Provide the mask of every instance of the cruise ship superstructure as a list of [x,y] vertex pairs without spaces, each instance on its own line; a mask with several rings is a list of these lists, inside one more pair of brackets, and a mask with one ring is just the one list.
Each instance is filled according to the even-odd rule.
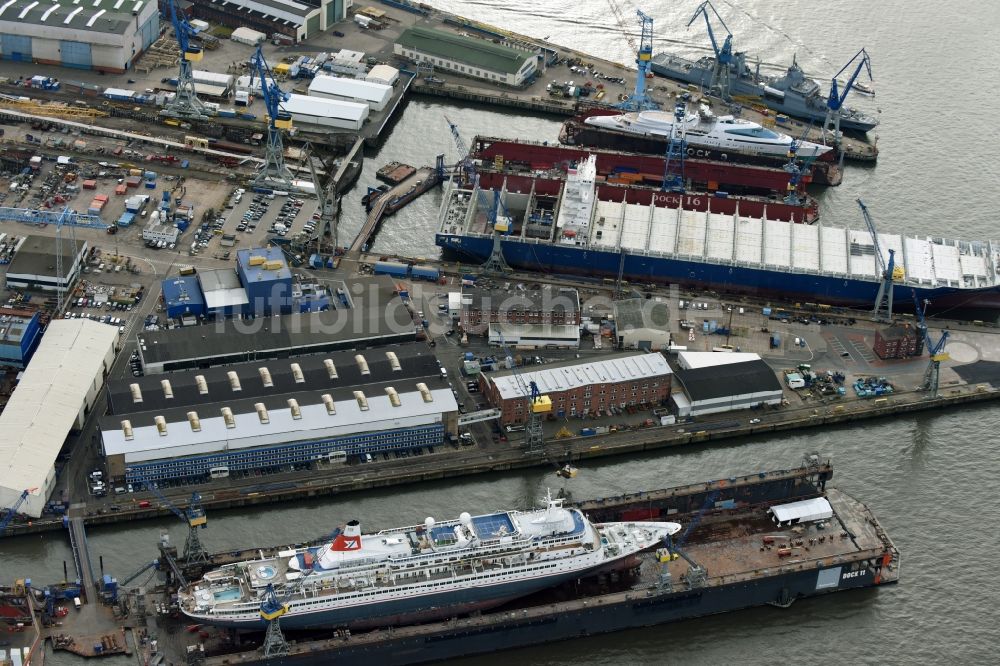
[[428,517],[423,524],[362,535],[359,522],[352,521],[326,545],[279,551],[276,555],[228,565],[212,571],[179,593],[181,608],[187,616],[199,622],[242,629],[255,629],[265,625],[260,615],[261,601],[269,585],[288,610],[281,619],[282,629],[382,626],[412,623],[489,608],[575,578],[605,570],[630,568],[640,552],[662,545],[665,538],[681,529],[679,524],[667,522],[632,522],[593,524],[577,509],[564,508],[561,500],[549,497],[545,509],[530,511],[502,511],[477,517],[463,512],[458,519],[440,522]]

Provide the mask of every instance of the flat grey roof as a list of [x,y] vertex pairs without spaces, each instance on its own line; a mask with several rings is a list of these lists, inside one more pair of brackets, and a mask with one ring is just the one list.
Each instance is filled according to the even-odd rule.
[[227,269],[212,269],[199,271],[197,276],[203,292],[207,292],[217,290],[240,289],[242,287],[235,269]]
[[87,242],[79,240],[75,241],[76,252],[73,251],[74,241],[68,238],[63,238],[61,246],[63,261],[64,276],[56,276],[56,241],[55,237],[29,235],[24,240],[7,269],[8,275],[44,275],[64,278],[69,274],[76,256],[85,246]]
[[651,299],[633,298],[614,302],[615,324],[619,331],[628,330],[651,329],[669,330],[670,322],[670,308],[666,303]]
[[514,312],[518,311],[579,312],[580,308],[579,296],[576,289],[564,287],[552,287],[545,285],[537,289],[527,288],[523,290],[515,288],[504,290],[491,290],[472,287],[463,290],[463,297],[472,297],[471,308],[482,311],[499,311]]
[[124,34],[131,24],[135,22],[134,12],[141,13],[151,0],[64,0],[60,3],[53,0],[0,0],[0,23],[31,24],[44,26],[48,29],[68,29],[111,34]]
[[[119,418],[135,412],[194,409],[201,405],[216,403],[233,404],[248,403],[252,412],[253,402],[274,400],[282,404],[289,397],[307,393],[313,395],[313,402],[319,402],[318,396],[323,393],[351,396],[353,391],[369,385],[381,384],[406,386],[411,391],[416,382],[433,379],[435,386],[440,383],[438,363],[433,353],[425,344],[412,343],[377,349],[342,351],[283,359],[271,359],[203,369],[181,371],[108,382],[108,411]],[[143,402],[135,403],[131,387],[138,384]],[[236,372],[240,390],[233,390],[228,372]],[[204,376],[206,393],[200,393],[196,376]],[[363,374],[357,355],[363,356],[369,374]],[[388,353],[394,353],[400,369],[395,371]],[[336,377],[331,379],[326,360],[332,361]],[[291,364],[298,364],[302,381],[298,381]],[[166,397],[163,382],[168,382],[172,397]],[[270,379],[272,386],[265,386],[264,374]]]
[[333,309],[321,312],[256,318],[252,320],[230,319],[220,320],[206,324],[163,331],[139,333],[139,338],[143,341],[141,353],[145,365],[156,364],[194,362],[206,367],[215,363],[214,359],[238,356],[240,360],[279,352],[290,356],[313,353],[315,347],[332,343],[357,341],[361,344],[382,339],[395,339],[405,335],[414,335],[415,326],[409,311],[394,292],[394,283],[387,275],[346,281],[354,307]]

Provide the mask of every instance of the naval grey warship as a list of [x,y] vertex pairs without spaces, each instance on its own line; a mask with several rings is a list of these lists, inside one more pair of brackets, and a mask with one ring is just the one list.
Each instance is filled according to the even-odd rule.
[[[783,76],[767,76],[759,74],[759,64],[752,71],[747,62],[745,52],[733,52],[729,72],[729,92],[730,96],[759,98],[761,103],[777,112],[805,120],[823,122],[827,113],[826,97],[819,83],[806,76],[794,57],[791,65]],[[675,55],[662,53],[652,57],[651,69],[654,74],[699,86],[706,90],[710,88],[716,63],[715,56],[704,56],[695,61]],[[844,106],[842,110],[840,125],[842,130],[851,130],[864,133],[873,130],[879,122],[876,118],[859,110]]]

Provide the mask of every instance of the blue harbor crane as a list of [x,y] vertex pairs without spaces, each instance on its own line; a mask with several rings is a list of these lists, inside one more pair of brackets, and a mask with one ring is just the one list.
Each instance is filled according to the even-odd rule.
[[637,44],[626,23],[623,13],[615,0],[609,0],[609,5],[621,31],[632,51],[636,53],[637,76],[635,88],[632,95],[618,104],[617,108],[628,111],[639,111],[659,108],[659,104],[649,96],[646,86],[650,71],[653,49],[653,18],[638,9],[636,14],[641,26],[640,40]]
[[201,62],[204,54],[202,48],[191,42],[199,31],[191,26],[182,12],[178,12],[175,0],[166,0],[170,18],[176,40],[180,49],[176,94],[160,111],[160,115],[175,118],[194,120],[207,120],[212,114],[196,95],[191,63]]
[[279,600],[272,584],[268,583],[259,610],[260,616],[267,624],[267,629],[263,646],[264,658],[267,660],[287,655],[290,650],[280,628],[280,618],[288,612],[288,607]]
[[197,530],[207,528],[207,516],[201,504],[201,498],[197,492],[193,492],[189,501],[187,508],[183,510],[179,508],[165,496],[152,482],[145,486],[172,512],[188,526],[188,534],[184,545],[183,558],[186,565],[198,563],[208,563],[208,554],[201,542]]
[[816,149],[812,155],[800,157],[798,153],[812,126],[806,126],[798,138],[794,138],[790,144],[787,156],[788,160],[782,168],[789,173],[789,181],[787,187],[787,193],[784,199],[785,203],[798,206],[803,204],[805,198],[801,190],[802,180],[804,174],[808,173],[817,156]]
[[929,355],[930,359],[919,390],[928,391],[928,399],[934,399],[938,397],[940,362],[950,360],[949,354],[944,351],[949,335],[949,331],[945,330],[936,342],[931,338],[926,321],[926,308],[930,301],[924,300],[922,304],[918,299],[916,291],[912,290],[920,332]]
[[499,344],[504,352],[507,365],[511,371],[511,376],[514,380],[521,396],[527,398],[527,420],[525,426],[525,449],[527,453],[539,453],[543,452],[544,437],[542,423],[542,415],[551,412],[552,406],[551,398],[546,395],[542,395],[534,381],[525,382],[518,371],[500,328],[500,324],[497,324],[498,328]]
[[491,255],[481,267],[484,274],[491,275],[502,275],[512,272],[503,255],[501,235],[509,235],[513,220],[506,208],[498,191],[494,191],[492,204],[488,196],[479,186],[479,177],[472,159],[469,147],[465,142],[457,126],[444,116],[459,152],[459,161],[455,169],[455,174],[466,187],[471,184],[477,195],[480,209],[488,213],[488,225],[492,228],[493,244]]
[[[251,79],[249,88],[253,89],[254,77],[258,78],[267,112],[268,133],[265,149],[264,162],[253,181],[255,185],[275,186],[286,190],[292,188],[294,180],[290,169],[285,165],[282,130],[292,130],[292,116],[281,108],[281,104],[290,100],[290,94],[283,92],[275,81],[273,74],[262,53],[262,48],[259,44],[250,61]],[[317,191],[317,196],[323,196]]]
[[661,191],[683,193],[685,189],[684,163],[686,152],[686,136],[684,130],[677,127],[682,127],[686,114],[686,104],[679,99],[674,108],[674,122],[671,128],[666,154],[663,179],[661,186]]
[[4,534],[7,528],[12,521],[18,510],[32,492],[36,491],[38,488],[32,488],[30,489],[25,489],[21,494],[19,498],[0,520],[0,537]]
[[[721,16],[709,0],[705,0],[698,7],[687,24],[688,28],[698,19],[699,15],[704,16],[708,34],[715,57],[715,61],[708,93],[717,95],[726,101],[730,100],[730,94],[729,85],[733,60],[732,35]],[[708,9],[712,12],[718,20],[726,34],[723,44],[719,45],[712,27]]]
[[[869,81],[872,81],[871,59],[863,47],[833,78],[827,102],[827,112],[823,127],[824,137],[831,126],[835,145],[839,145],[841,112],[844,103],[849,93],[855,86],[857,80],[863,69],[866,71]],[[840,92],[837,78],[852,66],[856,61],[857,63],[852,74]]]
[[888,264],[886,261],[881,249],[876,228],[867,207],[859,197],[857,202],[861,210],[868,231],[872,238],[876,266],[880,283],[873,310],[873,314],[876,320],[888,322],[892,320],[893,302],[893,282],[903,278],[904,270],[902,266],[895,265],[894,250],[888,249]]

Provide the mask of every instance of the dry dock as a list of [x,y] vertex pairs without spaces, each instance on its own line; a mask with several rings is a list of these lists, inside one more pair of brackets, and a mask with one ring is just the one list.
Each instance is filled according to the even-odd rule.
[[[863,504],[838,490],[825,488],[833,469],[813,462],[809,467],[765,473],[581,504],[583,508],[600,506],[600,510],[619,518],[655,497],[663,501],[660,517],[694,528],[675,542],[674,557],[647,553],[635,569],[621,576],[608,576],[545,592],[488,613],[417,626],[388,628],[365,633],[337,632],[325,639],[295,637],[289,655],[266,663],[306,665],[335,662],[342,664],[417,664],[652,625],[767,604],[787,608],[797,600],[831,592],[897,583],[901,555],[870,510]],[[826,497],[834,513],[828,520],[778,528],[768,517],[769,507],[815,497]],[[206,666],[265,663],[258,650],[218,653],[219,645],[206,644]]]

